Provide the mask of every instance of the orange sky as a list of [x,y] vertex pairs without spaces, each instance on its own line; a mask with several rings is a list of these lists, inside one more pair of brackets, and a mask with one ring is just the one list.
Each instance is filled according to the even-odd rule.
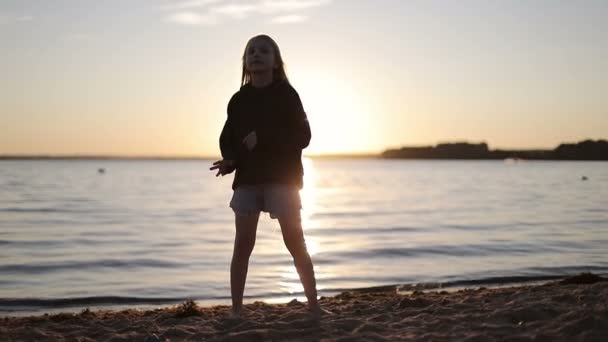
[[570,2],[538,1],[533,2],[441,1],[283,1],[164,0],[98,1],[59,0],[51,2],[7,0],[0,3],[0,70],[3,76],[0,82],[0,154],[168,155],[218,156],[218,137],[226,115],[226,103],[239,86],[241,53],[249,37],[264,32],[275,38],[281,48],[290,80],[301,96],[314,134],[307,154],[375,152],[392,147],[454,141],[487,142],[491,148],[552,148],[561,142],[606,138],[608,127],[608,41],[604,38],[608,28],[608,3],[601,1]]

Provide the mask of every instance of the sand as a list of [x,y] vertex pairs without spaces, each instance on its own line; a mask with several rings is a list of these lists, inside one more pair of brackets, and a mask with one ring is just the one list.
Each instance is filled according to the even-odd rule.
[[5,341],[293,341],[508,341],[608,341],[608,280],[590,275],[583,275],[560,282],[500,288],[482,288],[447,291],[400,293],[392,286],[351,291],[332,297],[322,297],[321,305],[333,313],[315,321],[307,312],[304,304],[294,300],[287,304],[270,304],[258,302],[247,305],[242,319],[230,319],[228,306],[198,307],[195,302],[189,301],[173,307],[153,310],[95,311],[84,310],[80,313],[70,314],[66,313],[26,317],[8,317],[0,319],[0,340]]

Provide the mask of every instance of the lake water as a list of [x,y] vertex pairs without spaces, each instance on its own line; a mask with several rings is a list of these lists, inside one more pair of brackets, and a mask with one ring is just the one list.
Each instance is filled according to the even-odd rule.
[[[302,191],[304,231],[316,271],[320,295],[331,295],[345,289],[392,284],[438,283],[442,286],[537,280],[589,271],[600,274],[608,272],[608,162],[533,162],[343,159],[305,159],[305,186]],[[234,236],[234,216],[229,206],[232,175],[216,178],[209,168],[213,160],[36,160],[32,161],[0,161],[0,316],[94,308],[162,306],[192,298],[204,304],[229,304],[229,267]],[[303,297],[302,288],[282,239],[278,222],[264,213],[259,222],[257,243],[251,258],[245,293],[247,303],[256,300],[283,302]]]

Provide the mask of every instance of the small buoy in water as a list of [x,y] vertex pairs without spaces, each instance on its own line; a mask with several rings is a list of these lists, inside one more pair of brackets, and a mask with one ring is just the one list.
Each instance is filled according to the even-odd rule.
[[105,169],[103,168],[99,168],[98,171],[98,173],[102,174],[105,173]]
[[584,181],[588,180],[588,177],[584,176],[583,177],[582,175],[581,180]]

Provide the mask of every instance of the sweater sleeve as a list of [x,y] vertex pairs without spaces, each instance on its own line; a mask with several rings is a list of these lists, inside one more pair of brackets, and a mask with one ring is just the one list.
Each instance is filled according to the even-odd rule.
[[260,127],[256,133],[258,136],[258,143],[263,148],[278,151],[301,150],[305,148],[309,145],[311,138],[311,131],[309,123],[301,101],[299,96],[295,90],[291,89],[286,95],[286,100],[285,112],[282,114],[287,116],[283,127],[270,126]]
[[225,160],[230,160],[237,161],[237,149],[235,145],[235,140],[233,119],[234,117],[234,96],[229,102],[227,112],[228,115],[221,132],[219,141],[222,158]]

